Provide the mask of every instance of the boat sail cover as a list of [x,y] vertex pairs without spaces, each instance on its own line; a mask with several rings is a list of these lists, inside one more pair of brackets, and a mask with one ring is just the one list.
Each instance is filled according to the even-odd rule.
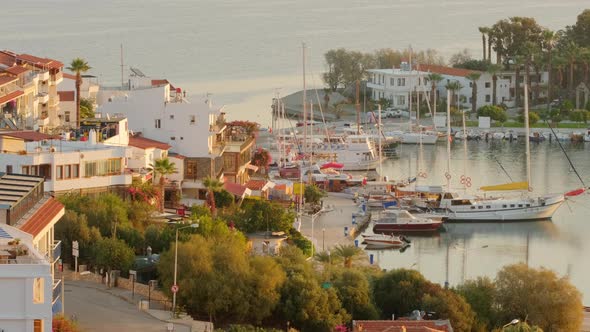
[[514,182],[503,184],[488,186],[484,186],[480,188],[480,190],[487,191],[498,191],[519,190],[528,190],[529,186],[528,187],[528,182],[524,181],[522,182]]

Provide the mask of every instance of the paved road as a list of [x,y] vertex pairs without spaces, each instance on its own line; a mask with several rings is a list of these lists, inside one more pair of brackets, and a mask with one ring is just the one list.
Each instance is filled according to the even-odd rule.
[[106,291],[93,287],[90,283],[82,281],[66,281],[65,300],[65,309],[66,317],[70,317],[74,314],[82,331],[127,331],[160,332],[167,331],[166,323],[154,318],[146,313],[138,310],[137,307]]

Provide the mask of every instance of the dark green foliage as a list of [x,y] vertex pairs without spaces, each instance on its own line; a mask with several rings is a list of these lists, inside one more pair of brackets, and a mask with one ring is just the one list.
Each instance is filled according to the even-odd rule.
[[110,238],[99,239],[94,245],[92,249],[95,265],[100,268],[104,268],[108,270],[113,270],[128,271],[131,267],[134,261],[134,255],[133,251],[124,241]]
[[342,307],[348,311],[354,320],[371,320],[379,318],[379,314],[372,300],[372,293],[367,276],[358,270],[350,269],[337,269],[333,271],[332,277],[334,287],[342,303]]
[[234,201],[234,196],[226,190],[223,189],[217,192],[214,192],[214,198],[216,203],[216,207],[219,208],[229,207]]
[[498,106],[490,105],[486,105],[481,107],[477,110],[478,116],[490,117],[490,118],[495,121],[502,122],[500,123],[506,122],[507,118],[507,114],[505,110],[502,108]]
[[306,203],[317,204],[319,204],[322,198],[326,196],[325,192],[315,185],[306,185],[304,191],[304,198]]
[[298,231],[294,228],[291,228],[288,233],[289,235],[289,242],[291,243],[301,250],[306,256],[310,256],[312,252],[312,242],[305,237]]
[[396,317],[406,316],[414,310],[420,310],[422,297],[429,286],[429,282],[416,270],[397,269],[388,272],[375,280],[373,292],[376,305],[380,309],[382,318],[387,319],[392,317],[392,313]]
[[496,290],[494,282],[490,278],[484,277],[480,277],[474,280],[469,280],[457,287],[456,292],[465,298],[476,315],[476,325],[481,327],[486,331],[491,329],[497,321],[497,313],[494,307],[494,303],[496,294]]
[[81,215],[74,211],[66,210],[65,214],[55,226],[55,238],[62,241],[62,257],[64,261],[73,264],[74,260],[72,256],[72,241],[78,241],[79,245],[80,263],[84,262],[88,262],[91,256],[91,247],[101,236],[97,228],[89,228],[86,216],[82,214]]
[[453,67],[458,68],[481,71],[483,72],[487,71],[490,65],[491,64],[487,61],[474,59],[468,59],[465,61],[460,63],[454,64],[453,63]]
[[117,229],[117,238],[124,241],[127,245],[134,249],[135,253],[141,254],[145,248],[144,243],[144,236],[141,232],[134,228],[130,226],[124,226]]
[[242,202],[241,210],[234,215],[230,217],[229,221],[233,221],[238,229],[247,234],[256,232],[269,230],[272,231],[281,231],[288,232],[291,227],[294,220],[294,213],[290,210],[285,209],[281,205],[262,200],[246,199]]

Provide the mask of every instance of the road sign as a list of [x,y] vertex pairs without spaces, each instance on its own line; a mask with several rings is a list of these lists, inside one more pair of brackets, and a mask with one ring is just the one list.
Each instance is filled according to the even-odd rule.
[[78,241],[72,241],[72,256],[77,257],[79,257],[79,245]]
[[171,286],[171,290],[173,293],[177,293],[179,289],[178,286],[179,285],[173,285]]

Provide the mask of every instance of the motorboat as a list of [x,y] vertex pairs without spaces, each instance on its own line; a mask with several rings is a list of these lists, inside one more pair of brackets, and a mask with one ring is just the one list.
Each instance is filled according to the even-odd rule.
[[395,210],[388,210],[384,211],[384,216],[374,222],[373,233],[388,232],[404,233],[425,232],[434,232],[439,230],[442,226],[445,219],[440,217],[430,218],[419,215],[415,215],[404,209],[399,209]]
[[546,139],[543,133],[534,131],[536,132],[532,132],[529,136],[529,140],[532,142],[542,142]]
[[374,248],[377,247],[383,248],[396,247],[405,247],[410,245],[410,240],[403,236],[399,236],[387,234],[362,234],[363,239],[362,243]]
[[494,132],[493,134],[492,132],[491,138],[494,140],[500,140],[504,139],[506,134],[503,132]]

